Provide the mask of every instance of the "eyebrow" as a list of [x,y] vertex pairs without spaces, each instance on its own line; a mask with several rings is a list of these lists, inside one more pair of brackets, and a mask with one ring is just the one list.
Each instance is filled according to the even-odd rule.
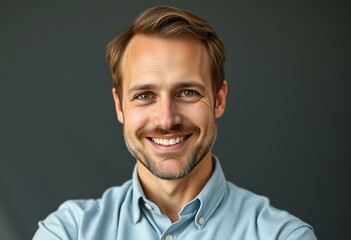
[[143,90],[147,90],[154,89],[156,88],[156,84],[139,84],[132,86],[128,91],[128,95],[135,91]]
[[[180,82],[171,87],[173,88],[172,89],[190,88],[194,88],[194,87],[199,89],[202,91],[206,91],[206,87],[202,84],[197,82]],[[156,89],[157,88],[157,84],[147,83],[143,84],[137,84],[131,87],[128,91],[128,95],[135,91],[146,90]]]

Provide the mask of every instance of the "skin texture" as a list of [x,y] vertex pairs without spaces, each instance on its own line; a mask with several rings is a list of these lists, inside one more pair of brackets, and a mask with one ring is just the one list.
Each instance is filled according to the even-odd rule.
[[207,52],[202,42],[189,36],[184,36],[177,38],[165,38],[154,35],[136,35],[131,40],[124,54],[122,62],[122,71],[123,77],[121,103],[114,88],[113,93],[118,120],[124,125],[124,137],[129,150],[136,157],[138,173],[143,189],[147,197],[158,205],[162,213],[168,216],[172,222],[178,220],[178,213],[186,203],[193,199],[202,189],[212,174],[212,159],[211,148],[215,140],[216,130],[216,120],[224,113],[227,88],[225,80],[215,99],[211,86],[211,77]]

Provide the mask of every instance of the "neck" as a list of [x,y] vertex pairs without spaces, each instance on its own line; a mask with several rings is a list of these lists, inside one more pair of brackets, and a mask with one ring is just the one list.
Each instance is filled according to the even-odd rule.
[[137,162],[138,173],[142,187],[147,198],[156,204],[157,204],[163,214],[169,217],[169,218],[173,223],[179,219],[179,213],[184,206],[190,201],[194,199],[201,191],[211,176],[213,171],[212,154],[209,152],[193,170],[190,174],[180,179],[174,180],[164,180],[155,176],[141,164]]

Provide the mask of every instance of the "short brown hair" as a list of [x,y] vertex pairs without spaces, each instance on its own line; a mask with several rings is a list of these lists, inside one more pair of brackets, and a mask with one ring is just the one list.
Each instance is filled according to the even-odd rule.
[[119,98],[121,98],[122,90],[121,84],[122,82],[122,75],[121,64],[124,52],[133,36],[137,34],[155,34],[166,37],[177,37],[185,34],[189,34],[197,39],[201,40],[206,48],[209,57],[212,82],[212,89],[215,97],[224,80],[224,60],[225,62],[224,45],[212,27],[202,18],[189,11],[170,6],[157,6],[146,10],[139,15],[131,26],[120,33],[108,44],[106,54],[113,80],[113,87],[115,87],[118,93]]

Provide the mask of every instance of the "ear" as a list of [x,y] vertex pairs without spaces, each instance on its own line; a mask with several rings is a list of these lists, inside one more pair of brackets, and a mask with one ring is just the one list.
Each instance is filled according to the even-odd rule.
[[217,119],[222,116],[225,110],[226,101],[227,91],[227,84],[226,80],[224,80],[221,87],[218,92],[216,97],[215,114],[215,118]]
[[115,105],[116,112],[117,118],[122,125],[124,122],[124,117],[122,109],[121,103],[119,99],[119,97],[117,93],[116,88],[113,88],[112,91],[114,101]]

